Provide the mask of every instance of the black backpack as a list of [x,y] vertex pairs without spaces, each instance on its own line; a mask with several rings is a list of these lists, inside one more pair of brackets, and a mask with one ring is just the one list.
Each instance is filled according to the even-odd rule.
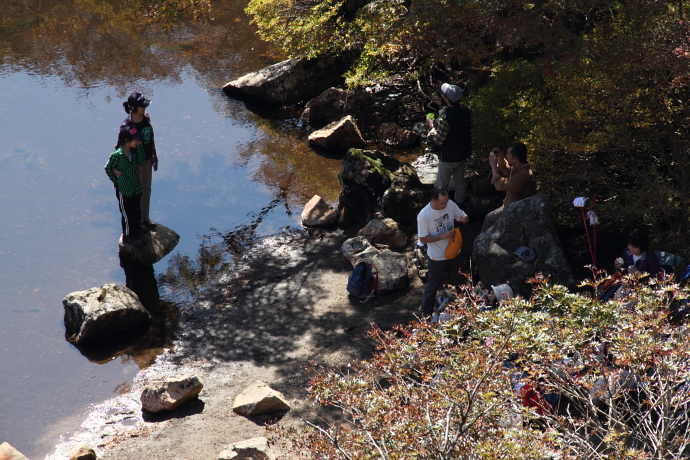
[[378,286],[378,270],[374,264],[362,261],[355,266],[353,272],[348,279],[347,290],[349,295],[356,297],[369,296],[369,297],[373,296]]

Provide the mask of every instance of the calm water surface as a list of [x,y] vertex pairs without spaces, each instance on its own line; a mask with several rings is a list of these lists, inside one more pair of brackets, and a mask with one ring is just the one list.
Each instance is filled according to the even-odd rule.
[[[270,212],[259,227],[259,234],[270,234],[287,225],[295,225],[303,204],[317,192],[333,203],[337,199],[340,161],[317,156],[304,142],[305,134],[296,120],[272,120],[255,116],[243,103],[227,98],[219,89],[226,81],[279,60],[254,34],[243,11],[244,1],[216,2],[215,21],[202,26],[180,26],[169,32],[127,30],[127,18],[113,16],[119,3],[110,1],[4,0],[0,28],[0,214],[0,268],[0,442],[7,441],[30,458],[43,458],[62,436],[77,428],[89,406],[128,390],[135,372],[154,361],[165,343],[128,349],[113,356],[86,356],[64,339],[62,298],[68,293],[108,283],[125,284],[125,276],[118,259],[119,216],[112,186],[102,169],[116,140],[117,127],[125,116],[121,103],[131,91],[138,90],[154,101],[150,109],[161,166],[154,174],[151,218],[177,231],[182,238],[174,254],[196,256],[202,238],[213,227],[222,232],[251,222],[256,213],[280,196],[284,202]],[[155,264],[156,274],[166,270],[168,259]]]

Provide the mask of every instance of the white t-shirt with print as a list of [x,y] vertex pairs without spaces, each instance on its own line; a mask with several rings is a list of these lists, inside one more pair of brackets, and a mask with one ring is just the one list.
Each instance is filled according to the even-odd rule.
[[[444,209],[436,210],[432,208],[430,203],[421,210],[417,218],[418,228],[418,237],[433,236],[453,230],[455,220],[460,220],[465,216],[465,212],[460,209],[455,202],[449,200],[447,205]],[[434,242],[428,243],[427,256],[433,260],[446,260],[444,253],[449,242],[448,238]]]

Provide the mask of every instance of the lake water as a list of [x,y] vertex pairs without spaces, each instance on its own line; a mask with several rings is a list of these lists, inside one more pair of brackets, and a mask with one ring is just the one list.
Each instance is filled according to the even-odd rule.
[[272,234],[285,226],[297,224],[303,204],[317,193],[333,203],[337,200],[340,160],[320,157],[306,145],[304,129],[297,120],[272,120],[255,116],[243,103],[228,98],[219,90],[225,82],[279,60],[256,36],[243,12],[244,0],[215,2],[214,22],[197,26],[180,26],[168,32],[129,30],[116,1],[102,0],[83,2],[69,0],[4,0],[0,28],[0,167],[2,223],[0,227],[0,389],[0,442],[7,441],[30,458],[43,458],[61,438],[77,428],[89,406],[128,390],[136,371],[151,363],[170,339],[152,341],[153,345],[134,347],[112,356],[86,356],[64,339],[62,298],[68,293],[108,283],[126,284],[118,256],[119,216],[112,186],[103,169],[117,137],[117,128],[126,115],[121,105],[131,91],[140,91],[153,101],[148,110],[153,122],[160,164],[154,173],[151,218],[179,232],[181,241],[172,255],[155,265],[155,273],[162,273],[175,253],[195,257],[204,236],[251,223],[262,208],[277,202],[258,226],[258,234]]

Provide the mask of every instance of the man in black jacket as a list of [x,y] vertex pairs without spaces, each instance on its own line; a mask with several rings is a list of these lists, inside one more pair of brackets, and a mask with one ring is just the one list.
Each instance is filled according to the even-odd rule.
[[438,156],[439,164],[435,186],[447,190],[452,176],[455,193],[455,203],[464,203],[467,185],[464,176],[466,160],[471,156],[471,111],[466,105],[461,103],[463,96],[462,90],[459,86],[445,83],[440,87],[443,100],[446,105],[435,119],[427,118],[427,123],[431,129],[428,136],[432,143],[434,153]]

